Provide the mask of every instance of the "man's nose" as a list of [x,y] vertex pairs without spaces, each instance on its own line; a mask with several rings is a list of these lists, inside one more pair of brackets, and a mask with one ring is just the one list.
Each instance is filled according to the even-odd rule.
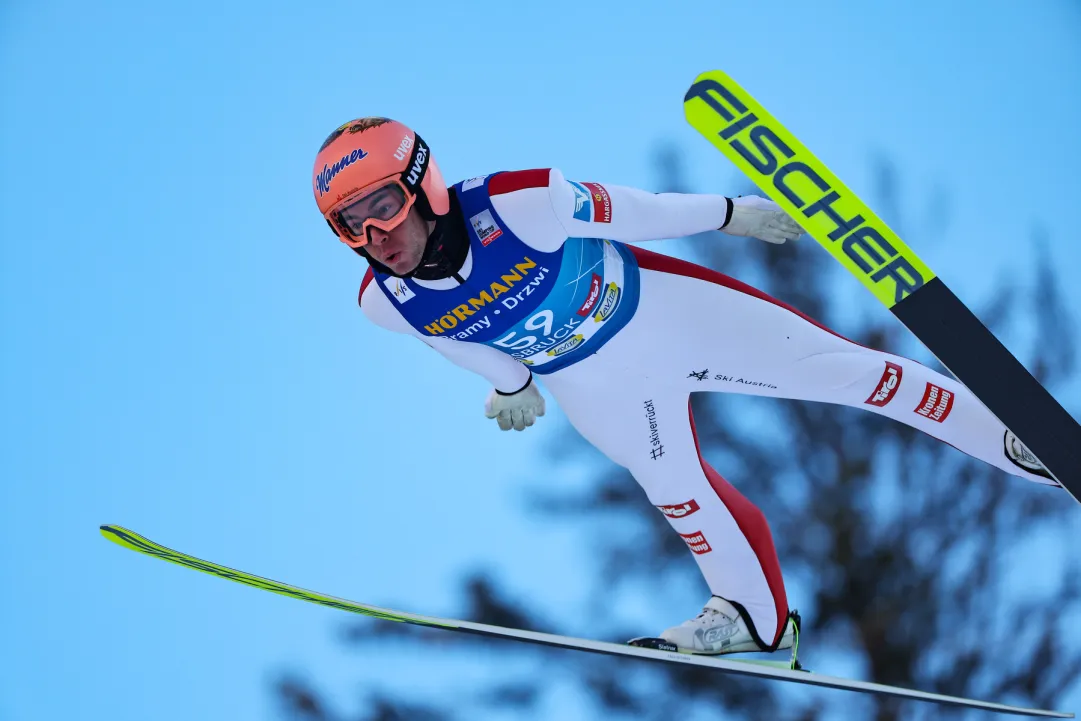
[[387,232],[375,227],[369,229],[373,244],[380,245],[384,243],[389,236]]

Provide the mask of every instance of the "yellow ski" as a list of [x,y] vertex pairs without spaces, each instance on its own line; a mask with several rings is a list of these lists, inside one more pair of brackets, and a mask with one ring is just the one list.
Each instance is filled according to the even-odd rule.
[[710,668],[721,672],[787,681],[886,696],[1021,715],[1054,718],[1073,718],[1073,714],[1037,709],[1030,709],[856,681],[774,666],[770,663],[703,656],[503,627],[479,623],[418,615],[355,602],[300,588],[207,561],[167,548],[123,527],[103,524],[99,530],[106,539],[131,550],[259,589],[321,605],[385,620],[591,652]]
[[864,284],[985,406],[1033,452],[1054,479],[1081,502],[1081,427],[895,232],[747,92],[722,71],[716,70],[700,74],[683,97],[686,120],[807,230],[836,260]]

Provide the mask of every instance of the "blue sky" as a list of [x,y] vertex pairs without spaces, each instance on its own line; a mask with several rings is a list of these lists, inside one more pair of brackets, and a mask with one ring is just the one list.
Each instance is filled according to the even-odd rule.
[[[327,593],[436,615],[453,610],[457,577],[474,566],[496,569],[554,616],[573,608],[587,588],[566,571],[585,565],[573,538],[526,521],[519,506],[522,483],[546,477],[541,447],[563,423],[557,409],[527,434],[503,434],[480,412],[488,388],[411,341],[366,325],[354,301],[365,265],[328,233],[310,194],[313,153],[330,130],[352,117],[379,113],[410,123],[430,144],[449,181],[503,169],[557,166],[570,178],[654,188],[653,151],[663,141],[686,153],[695,190],[722,193],[743,183],[736,170],[683,120],[681,98],[698,72],[719,67],[737,79],[859,195],[872,194],[872,156],[899,162],[903,218],[881,214],[963,299],[977,306],[995,293],[1003,273],[1026,266],[1031,227],[1040,225],[1065,278],[1081,261],[1073,210],[1081,191],[1081,142],[1076,133],[1081,97],[1081,9],[1069,2],[683,3],[661,12],[656,3],[447,4],[301,3],[76,3],[6,2],[0,10],[0,310],[3,326],[3,484],[0,488],[0,630],[6,646],[0,682],[0,720],[108,717],[112,719],[272,718],[267,682],[289,660],[319,677],[351,708],[355,679],[423,677],[432,689],[453,683],[437,657],[360,661],[337,642],[341,614],[233,585],[125,552],[97,536],[99,523],[124,524],[168,546]],[[938,198],[952,207],[943,228],[924,223]],[[687,615],[701,600],[680,592],[666,614]],[[1059,399],[1077,413],[1081,384],[1074,380]],[[1063,288],[1072,308],[1081,307],[1081,285]],[[662,252],[686,253],[686,245],[659,243]]]

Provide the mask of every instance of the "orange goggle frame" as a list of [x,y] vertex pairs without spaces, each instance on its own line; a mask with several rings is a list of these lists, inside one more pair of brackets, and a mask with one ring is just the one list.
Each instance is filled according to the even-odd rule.
[[345,197],[327,212],[326,219],[342,241],[353,248],[360,248],[372,242],[371,229],[376,228],[388,233],[404,220],[415,201],[415,195],[409,191],[400,179],[396,176],[357,190]]

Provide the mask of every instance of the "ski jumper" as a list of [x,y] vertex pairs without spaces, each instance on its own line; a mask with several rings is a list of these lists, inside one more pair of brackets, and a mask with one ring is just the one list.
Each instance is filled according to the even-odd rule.
[[366,272],[359,303],[368,319],[389,330],[417,337],[460,367],[484,376],[498,390],[509,394],[528,384],[531,372],[541,380],[578,432],[612,461],[627,469],[689,548],[712,593],[743,607],[765,648],[778,642],[789,609],[777,555],[764,515],[701,457],[688,397],[694,391],[726,392],[842,404],[886,416],[922,431],[1011,474],[1044,484],[1055,483],[1012,464],[1003,452],[1004,426],[961,384],[914,361],[858,345],[768,295],[721,273],[631,245],[643,241],[683,237],[722,227],[728,204],[722,195],[654,193],[624,186],[568,181],[556,168],[490,174],[454,185],[470,238],[470,250],[459,277],[425,281]]

